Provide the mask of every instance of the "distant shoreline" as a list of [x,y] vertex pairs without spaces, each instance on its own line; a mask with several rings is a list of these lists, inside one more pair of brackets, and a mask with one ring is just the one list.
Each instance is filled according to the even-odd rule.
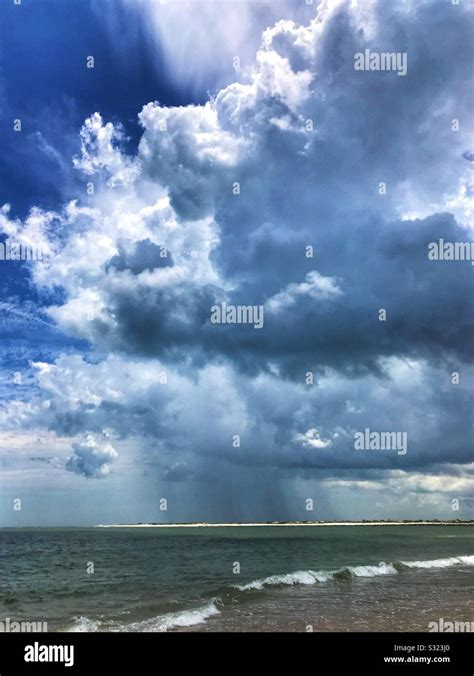
[[239,523],[235,522],[225,523],[199,522],[193,523],[147,523],[125,524],[100,524],[95,527],[100,528],[211,528],[244,527],[304,527],[347,526],[408,526],[412,525],[441,526],[457,526],[474,525],[474,521],[470,520],[462,521],[458,520],[450,521],[424,521],[328,521],[294,522],[257,522]]

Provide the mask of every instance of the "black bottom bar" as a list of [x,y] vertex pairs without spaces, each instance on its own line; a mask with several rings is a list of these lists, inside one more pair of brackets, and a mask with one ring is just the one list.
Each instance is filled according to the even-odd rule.
[[331,673],[343,669],[362,674],[395,674],[404,673],[473,675],[473,634],[397,633],[280,633],[276,634],[264,633],[130,633],[126,634],[28,633],[2,633],[0,637],[0,676],[17,676],[21,674],[84,674],[109,673],[155,674],[162,670],[198,669],[200,664],[205,671],[212,666],[220,672],[234,671],[240,668],[244,674],[259,667],[267,670],[277,666],[281,672],[286,664],[294,671],[300,671],[305,663],[313,674]]

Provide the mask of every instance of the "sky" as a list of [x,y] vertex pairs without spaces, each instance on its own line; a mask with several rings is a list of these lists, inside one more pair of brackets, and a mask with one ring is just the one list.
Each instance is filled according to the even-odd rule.
[[[0,254],[13,244],[30,250],[33,260],[0,260],[0,526],[92,525],[101,523],[361,519],[474,519],[472,256],[459,254],[472,239],[473,158],[472,61],[473,6],[465,0],[291,0],[79,0],[4,0],[0,5]],[[441,240],[459,251],[450,260],[428,255]],[[381,68],[381,54],[394,54],[388,68]]]

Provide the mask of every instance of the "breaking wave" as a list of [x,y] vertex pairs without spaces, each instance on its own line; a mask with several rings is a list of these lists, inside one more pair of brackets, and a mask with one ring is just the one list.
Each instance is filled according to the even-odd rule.
[[244,585],[235,585],[241,591],[262,590],[268,587],[294,585],[310,585],[320,582],[325,582],[334,579],[368,578],[386,575],[395,575],[407,568],[444,568],[458,565],[474,565],[474,556],[449,557],[451,558],[420,561],[400,561],[392,563],[381,562],[377,565],[368,565],[350,566],[331,571],[318,571],[308,570],[272,576],[252,581]]
[[95,621],[85,617],[73,617],[74,624],[67,630],[73,632],[95,632],[99,631],[124,632],[165,632],[172,629],[190,627],[205,623],[209,618],[220,614],[217,604],[223,607],[252,598],[246,592],[264,591],[265,589],[289,586],[311,585],[337,580],[348,580],[356,578],[372,578],[399,574],[410,569],[441,569],[456,566],[474,566],[474,554],[440,559],[413,561],[398,561],[391,563],[382,562],[377,565],[366,565],[348,566],[333,570],[323,571],[303,570],[290,573],[273,575],[252,581],[243,585],[235,585],[222,589],[219,596],[196,608],[182,610],[155,616],[149,619],[125,624],[110,622]]
[[106,628],[104,623],[91,620],[86,617],[74,618],[75,623],[67,630],[71,632],[94,632],[101,631],[101,627],[111,632],[165,632],[170,629],[182,627],[189,627],[203,623],[210,617],[221,613],[215,605],[214,599],[201,607],[160,615],[141,621],[120,625],[108,623]]
[[405,561],[401,561],[402,566],[410,568],[445,568],[457,565],[474,565],[474,554],[469,556],[465,556],[451,557],[443,559],[427,560],[423,561],[413,561],[409,562]]
[[70,627],[66,628],[68,632],[75,632],[79,633],[88,632],[96,632],[100,630],[101,622],[92,620],[84,616],[79,617],[72,617],[73,623]]

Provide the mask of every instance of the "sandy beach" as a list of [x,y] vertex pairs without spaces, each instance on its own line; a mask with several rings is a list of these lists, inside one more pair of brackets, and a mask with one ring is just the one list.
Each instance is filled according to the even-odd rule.
[[240,528],[251,527],[324,527],[347,526],[454,526],[461,526],[474,525],[474,520],[464,521],[456,521],[322,521],[300,522],[259,522],[237,523],[210,523],[206,522],[186,523],[149,523],[127,524],[99,524],[95,527],[102,528],[223,528],[236,527]]

